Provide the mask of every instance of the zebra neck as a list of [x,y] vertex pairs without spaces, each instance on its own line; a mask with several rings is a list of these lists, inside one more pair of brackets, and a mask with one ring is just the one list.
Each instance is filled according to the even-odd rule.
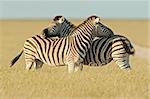
[[61,36],[68,36],[70,32],[74,29],[74,25],[67,21],[65,21],[62,25],[62,26],[59,32],[61,33],[59,34],[64,34]]
[[81,24],[76,27],[75,26],[75,30],[74,28],[72,32],[79,33],[87,33],[85,31],[90,29],[88,28],[94,29],[96,27],[92,24],[91,20],[87,20],[85,21]]
[[[89,48],[91,44],[92,40],[92,34],[94,31],[94,25],[90,24],[92,23],[87,22],[85,23],[83,23],[85,24],[77,28],[77,30],[75,30],[71,36],[72,40],[72,42],[73,40],[74,44],[78,42],[76,42],[77,41],[80,41],[78,43],[82,43],[83,45],[83,42],[86,46],[86,48]],[[75,42],[74,42],[74,38],[75,38],[76,41]]]
[[84,36],[85,35],[89,37],[92,37],[92,35],[94,32],[94,27],[95,29],[94,24],[93,26],[90,22],[86,22],[85,25],[80,26],[82,27],[79,27],[78,31],[80,31],[76,33],[80,33],[80,36]]

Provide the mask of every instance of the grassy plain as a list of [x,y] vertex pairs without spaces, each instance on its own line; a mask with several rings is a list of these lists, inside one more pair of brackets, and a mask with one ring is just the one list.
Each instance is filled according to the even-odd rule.
[[[83,72],[77,72],[73,74],[67,74],[67,66],[61,67],[49,67],[48,65],[44,65],[43,68],[35,71],[31,70],[32,71],[25,71],[24,68],[25,67],[24,56],[22,56],[18,62],[17,62],[13,68],[9,68],[9,64],[11,59],[18,53],[23,46],[24,41],[29,37],[35,34],[40,34],[41,30],[45,27],[50,24],[51,21],[47,20],[1,20],[0,23],[0,99],[150,99],[150,81],[149,68],[150,64],[148,63],[148,59],[143,58],[135,55],[130,57],[130,62],[133,67],[131,71],[120,70],[118,66],[113,62],[105,66],[101,67],[91,67],[85,66]],[[148,42],[148,21],[144,20],[102,20],[102,23],[106,24],[111,27],[111,29],[118,34],[121,34],[126,36],[135,44],[146,47],[150,47],[150,45]],[[82,22],[79,20],[73,20],[71,21],[77,25]]]

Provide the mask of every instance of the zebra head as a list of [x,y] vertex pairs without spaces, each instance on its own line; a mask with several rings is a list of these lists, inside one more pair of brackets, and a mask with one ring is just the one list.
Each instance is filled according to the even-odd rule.
[[56,24],[60,27],[58,28],[59,30],[59,34],[58,32],[59,36],[60,37],[65,37],[69,35],[70,35],[71,31],[75,28],[75,25],[73,24],[64,17],[62,16],[56,16],[53,20],[55,24]]
[[108,37],[112,37],[114,34],[112,30],[105,25],[101,23],[98,23],[96,31],[99,35],[100,33],[100,36]]
[[53,22],[56,24],[61,24],[66,21],[66,18],[60,15],[55,17],[54,16]]
[[60,31],[61,27],[62,29],[62,24],[64,23],[66,19],[62,16],[58,16],[54,17],[51,25],[47,27],[42,31],[44,33],[42,33],[44,37],[54,37],[58,36],[59,38],[60,33],[59,35]]
[[100,18],[98,16],[94,15],[89,17],[88,17],[86,21],[91,21],[94,26],[96,26],[99,22],[100,24]]
[[43,32],[45,32],[42,34],[49,34],[44,36],[48,37],[57,37],[55,36],[61,37],[65,37],[69,35],[70,35],[71,31],[75,28],[75,25],[68,21],[65,17],[61,16],[57,16],[53,18],[53,22],[51,23],[54,23],[54,26],[47,27]]
[[100,36],[101,36],[101,33],[98,33],[97,30],[99,27],[98,27],[100,23],[100,17],[94,15],[89,17],[86,19],[92,22],[92,23],[95,27],[93,35],[93,37]]
[[[96,17],[98,16],[92,16],[88,18],[91,19],[95,19],[96,27],[95,32],[96,36],[101,36],[99,37],[103,36],[106,37],[110,37],[114,35],[113,31],[109,28],[101,23],[100,21],[101,20]],[[96,20],[96,18],[97,18],[97,19]]]

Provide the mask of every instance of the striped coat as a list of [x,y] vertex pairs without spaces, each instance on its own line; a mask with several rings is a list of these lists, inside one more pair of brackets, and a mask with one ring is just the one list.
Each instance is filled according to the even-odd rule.
[[111,62],[112,60],[122,69],[130,68],[132,66],[129,63],[129,55],[133,55],[134,53],[134,49],[130,42],[126,37],[118,35],[115,35],[111,37],[96,37],[93,41],[91,47],[88,51],[84,61],[84,64],[89,65],[100,66],[105,65]]
[[79,64],[85,59],[86,53],[90,47],[91,46],[92,38],[95,32],[94,31],[97,24],[100,20],[99,17],[95,16],[92,16],[90,17],[72,31],[74,35],[69,36],[67,37],[56,39],[53,40],[49,39],[42,38],[42,36],[37,35],[27,39],[24,45],[24,49],[21,51],[19,55],[18,55],[12,60],[11,65],[11,66],[18,60],[24,50],[26,66],[27,71],[28,70],[33,66],[34,67],[41,67],[43,63],[45,63],[51,65],[63,65],[67,64],[68,66],[68,72],[70,73],[75,71],[73,70],[78,70],[78,68],[82,69],[83,66]]
[[[133,55],[135,51],[134,48],[131,43],[126,37],[119,35],[114,35],[113,31],[109,28],[101,23],[99,23],[95,32],[97,32],[100,36],[101,37],[96,37],[95,40],[93,40],[91,47],[88,51],[85,58],[83,63],[87,65],[97,65],[95,66],[101,65],[105,65],[109,63],[113,60],[121,69],[128,68],[130,68],[129,59],[129,55]],[[65,19],[66,20],[66,24],[67,28],[62,28],[66,31],[69,29],[70,31],[71,29],[73,30],[75,26],[73,28],[72,25],[74,25]],[[58,33],[59,37],[65,37],[67,33],[69,35],[74,35],[70,32],[66,33],[62,32],[60,32]],[[56,20],[59,21],[59,19]],[[119,50],[118,48],[119,46]]]

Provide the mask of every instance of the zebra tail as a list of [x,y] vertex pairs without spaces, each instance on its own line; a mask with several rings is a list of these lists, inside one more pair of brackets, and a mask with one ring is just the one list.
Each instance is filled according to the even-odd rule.
[[10,66],[11,67],[15,64],[22,54],[23,52],[23,50],[21,50],[21,51],[16,57],[12,59]]
[[130,50],[129,54],[132,55],[136,54],[135,53],[135,49],[133,48],[131,49]]
[[128,43],[131,45],[128,45],[123,39],[122,41],[123,43],[126,51],[128,54],[133,55],[135,54],[135,50],[133,46],[132,46],[130,42]]

